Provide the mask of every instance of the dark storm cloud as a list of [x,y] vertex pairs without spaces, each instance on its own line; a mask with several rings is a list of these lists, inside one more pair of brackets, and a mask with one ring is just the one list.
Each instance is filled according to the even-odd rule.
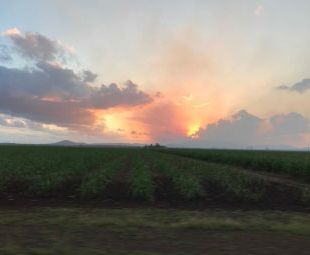
[[284,85],[282,85],[278,87],[276,88],[280,90],[294,91],[299,93],[303,93],[310,89],[310,79],[303,79],[303,80],[294,84],[290,86]]
[[187,146],[229,148],[242,148],[250,146],[264,148],[267,146],[276,147],[287,143],[288,141],[293,142],[300,140],[305,133],[309,132],[309,121],[298,113],[292,112],[293,113],[275,115],[267,119],[262,119],[250,114],[244,110],[243,110],[232,116],[232,118],[228,120],[220,120],[213,124],[209,124],[198,132],[199,137],[197,140],[191,141],[186,144]]

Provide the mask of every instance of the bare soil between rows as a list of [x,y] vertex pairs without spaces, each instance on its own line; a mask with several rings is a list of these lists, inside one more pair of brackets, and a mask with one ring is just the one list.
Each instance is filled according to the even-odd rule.
[[303,212],[310,213],[310,207],[306,207],[298,205],[271,205],[261,203],[255,204],[231,202],[205,201],[159,201],[155,202],[135,201],[116,201],[111,199],[101,200],[80,200],[68,198],[61,199],[55,198],[12,198],[10,199],[0,199],[0,209],[27,209],[45,207],[51,207],[60,208],[64,207],[71,208],[99,208],[118,209],[143,208],[187,210],[193,210],[202,211],[211,209],[253,211],[251,210],[262,211],[269,210],[293,212]]

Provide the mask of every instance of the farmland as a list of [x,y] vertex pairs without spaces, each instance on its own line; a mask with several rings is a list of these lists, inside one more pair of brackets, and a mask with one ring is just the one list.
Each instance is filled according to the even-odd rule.
[[[8,147],[2,146],[0,150],[0,195],[3,199],[8,198],[12,200],[20,198],[49,198],[79,200],[96,200],[129,201],[155,203],[159,201],[188,204],[197,201],[205,206],[209,203],[237,203],[269,205],[290,205],[307,206],[310,200],[309,187],[307,183],[309,176],[308,165],[309,161],[308,154],[298,153],[227,151],[191,150],[174,150],[170,149],[157,151],[141,148],[91,148],[69,147],[44,147],[14,146]],[[272,178],[267,175],[259,175],[261,170],[292,176],[291,179]],[[302,178],[304,182],[300,183],[298,178]],[[246,171],[249,167],[252,171]]]
[[220,163],[239,166],[259,171],[264,171],[293,177],[293,178],[310,182],[310,152],[299,152],[277,151],[266,151],[244,150],[222,150],[200,149],[170,149],[165,151],[172,154],[173,154],[216,163]]
[[[0,254],[139,254],[143,255],[184,254],[266,254],[307,254],[309,248],[310,220],[309,216],[310,196],[308,162],[308,154],[293,152],[276,152],[234,151],[181,149],[115,148],[102,148],[35,146],[0,146]],[[299,253],[302,246],[305,253]]]

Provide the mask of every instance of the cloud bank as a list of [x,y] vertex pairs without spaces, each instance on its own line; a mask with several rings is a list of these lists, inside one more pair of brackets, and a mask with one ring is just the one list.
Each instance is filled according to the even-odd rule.
[[[144,105],[152,102],[153,98],[145,92],[141,91],[135,83],[128,81],[122,86],[112,83],[110,85],[92,86],[89,83],[95,82],[97,75],[88,69],[78,73],[72,69],[59,64],[60,62],[67,63],[66,48],[56,40],[52,40],[38,33],[23,33],[16,29],[11,29],[2,34],[12,41],[12,50],[20,55],[30,65],[23,68],[16,68],[0,66],[0,112],[14,116],[28,119],[34,121],[75,129],[92,130],[96,122],[96,116],[93,110],[104,110],[117,107],[134,107],[140,105]],[[10,60],[10,55],[4,55],[8,52],[4,50],[0,52],[0,59],[4,61]]]
[[233,115],[231,119],[222,119],[215,123],[207,125],[206,127],[199,130],[197,139],[186,142],[186,146],[198,147],[233,148],[264,148],[268,147],[273,148],[279,148],[286,144],[303,143],[304,136],[309,130],[309,120],[298,113],[293,112],[286,114],[280,114],[274,115],[267,119],[262,119],[249,113],[244,110],[242,110]]

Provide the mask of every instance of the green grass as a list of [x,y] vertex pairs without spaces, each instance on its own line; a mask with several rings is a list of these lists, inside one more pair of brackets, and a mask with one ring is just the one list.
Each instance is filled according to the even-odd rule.
[[85,227],[90,228],[103,227],[106,229],[118,231],[133,231],[140,228],[164,229],[168,230],[175,229],[191,229],[214,230],[239,230],[287,232],[297,234],[310,235],[310,217],[308,213],[294,212],[268,211],[246,211],[234,210],[230,211],[222,210],[213,210],[195,211],[168,209],[140,208],[125,209],[89,208],[47,208],[37,208],[22,210],[6,209],[0,211],[0,226],[10,225],[10,227],[19,226],[58,226],[62,228],[72,228]]

